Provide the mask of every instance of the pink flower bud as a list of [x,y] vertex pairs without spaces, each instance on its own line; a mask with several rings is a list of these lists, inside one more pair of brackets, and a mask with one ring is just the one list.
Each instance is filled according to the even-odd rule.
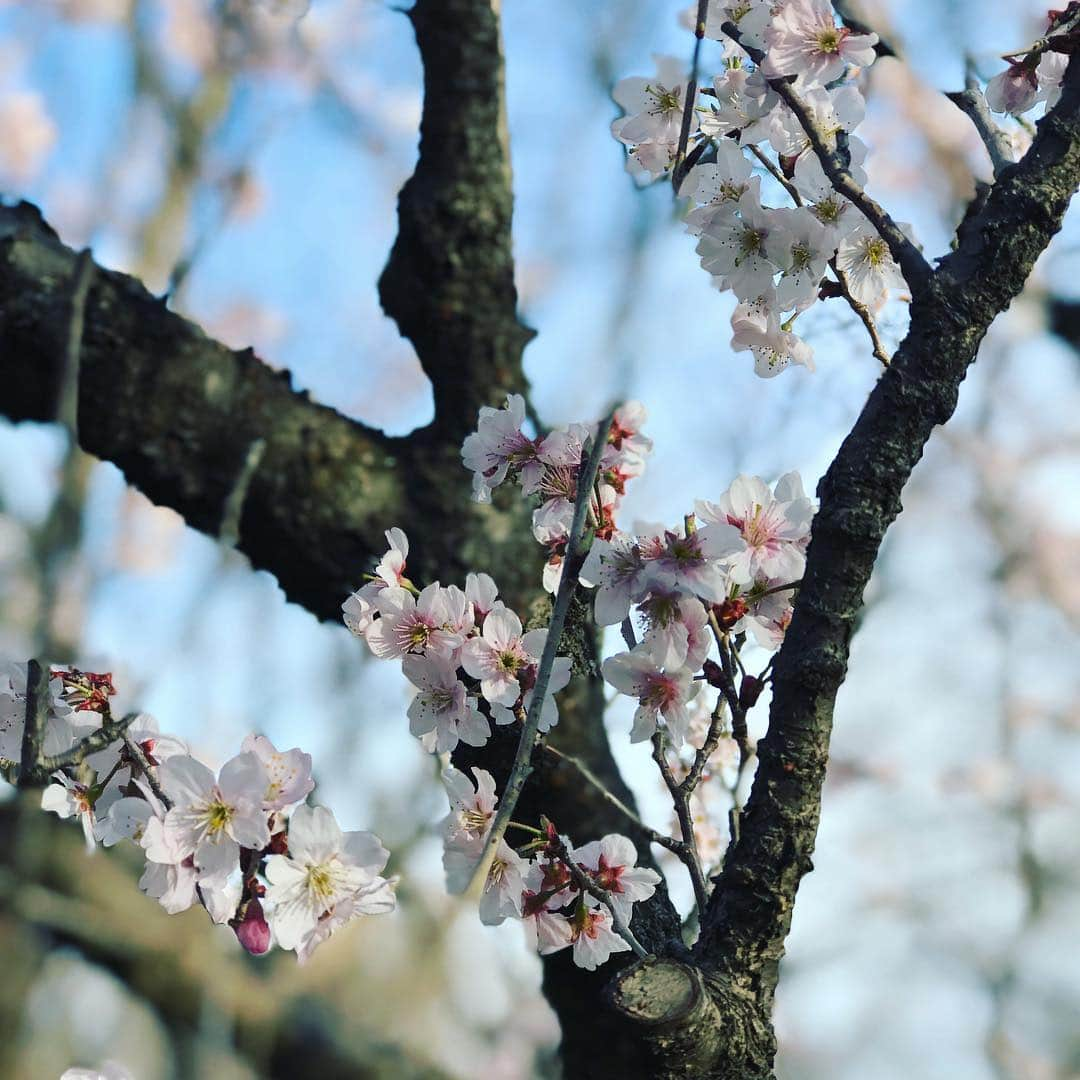
[[239,923],[234,925],[234,930],[240,943],[247,952],[252,955],[263,955],[270,949],[270,931],[263,912],[262,906],[258,899],[252,899],[246,907],[243,918]]

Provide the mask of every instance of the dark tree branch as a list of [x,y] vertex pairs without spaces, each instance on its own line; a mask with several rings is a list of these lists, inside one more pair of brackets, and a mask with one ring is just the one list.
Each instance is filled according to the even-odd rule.
[[433,383],[437,426],[458,442],[474,427],[478,409],[505,393],[525,390],[520,353],[534,334],[518,321],[511,238],[512,193],[498,5],[491,0],[419,0],[408,13],[424,63],[424,100],[416,171],[401,189],[398,202],[399,233],[379,284],[382,306],[414,345],[422,367]]
[[1061,103],[1040,122],[1034,144],[1021,162],[1004,170],[982,209],[961,225],[957,250],[942,261],[922,296],[913,303],[910,331],[819,486],[820,503],[792,624],[776,660],[768,735],[758,744],[759,768],[743,817],[740,840],[729,854],[706,914],[695,954],[708,970],[725,974],[754,993],[763,1010],[769,1010],[799,880],[810,869],[836,693],[846,671],[851,632],[885,531],[901,510],[901,492],[934,427],[947,421],[954,411],[960,385],[990,323],[1022,289],[1036,260],[1055,234],[1080,179],[1080,62],[1071,62]]

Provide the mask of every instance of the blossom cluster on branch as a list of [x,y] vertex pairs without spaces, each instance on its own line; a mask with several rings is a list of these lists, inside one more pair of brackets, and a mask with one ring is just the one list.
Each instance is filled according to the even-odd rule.
[[[771,378],[794,362],[813,369],[813,349],[793,331],[794,322],[820,298],[845,294],[865,320],[906,284],[888,244],[860,210],[836,190],[812,145],[812,134],[835,145],[854,184],[865,185],[865,145],[852,134],[864,117],[865,103],[856,81],[861,70],[874,61],[875,34],[856,34],[837,23],[829,0],[753,0],[736,4],[710,0],[703,36],[723,41],[723,69],[700,95],[687,100],[692,85],[680,60],[658,56],[656,76],[623,78],[612,94],[627,115],[613,122],[612,133],[629,148],[628,167],[654,179],[674,169],[678,193],[692,204],[685,216],[688,232],[698,237],[697,254],[718,289],[732,291],[738,302],[732,317],[732,348],[753,354],[756,374]],[[765,206],[757,167],[772,175],[783,198],[795,205]],[[778,81],[790,88],[790,96],[777,93]],[[697,6],[686,13],[693,27]]]
[[[161,733],[153,717],[141,714],[113,720],[109,699],[115,692],[110,675],[71,670],[50,673],[38,764],[51,774],[42,795],[42,809],[80,821],[89,851],[126,840],[141,846],[147,863],[138,885],[172,915],[200,903],[215,923],[228,923],[245,949],[255,955],[266,953],[273,944],[295,951],[302,962],[336,930],[359,916],[393,910],[395,880],[381,876],[389,854],[370,832],[342,832],[329,809],[306,805],[306,796],[314,789],[310,756],[297,748],[279,752],[265,736],[249,735],[216,775],[179,738]],[[29,711],[28,664],[11,664],[0,676],[0,754],[9,764],[9,774],[29,779],[23,746]]]
[[[486,925],[498,925],[508,918],[522,919],[530,945],[543,956],[570,947],[575,965],[592,971],[616,952],[630,950],[630,943],[619,931],[630,927],[633,903],[651,897],[660,878],[654,870],[636,866],[637,850],[627,837],[614,833],[576,848],[546,820],[540,829],[515,823],[515,828],[529,833],[532,839],[518,851],[504,840],[500,841],[482,887],[479,916]],[[448,890],[456,893],[466,889],[493,823],[498,800],[494,778],[485,770],[473,768],[474,783],[463,773],[450,765],[441,776],[450,801],[450,812],[442,824]]]
[[[630,740],[653,739],[679,813],[680,837],[654,836],[688,865],[700,905],[706,892],[689,804],[699,783],[723,772],[715,758],[737,745],[740,759],[726,790],[736,802],[739,779],[750,755],[745,719],[767,678],[746,674],[739,654],[748,636],[769,652],[778,648],[791,615],[792,596],[801,577],[814,509],[796,472],[785,475],[772,488],[758,477],[739,476],[715,502],[702,500],[679,526],[637,524],[627,533],[615,520],[627,479],[640,474],[652,442],[641,433],[646,410],[636,401],[614,410],[606,427],[578,422],[540,436],[528,435],[524,399],[510,394],[503,408],[485,407],[462,449],[463,462],[474,474],[474,499],[489,502],[492,490],[511,479],[533,503],[533,532],[547,554],[542,576],[549,591],[580,585],[595,589],[594,620],[599,627],[620,623],[633,648],[606,659],[602,674],[617,690],[639,701]],[[549,629],[523,631],[522,620],[499,599],[497,585],[484,573],[469,573],[464,586],[414,583],[407,575],[409,540],[399,527],[387,530],[388,549],[364,585],[343,603],[343,620],[377,657],[398,660],[415,693],[408,710],[410,729],[430,753],[449,754],[461,743],[482,747],[492,735],[492,725],[518,725],[521,739],[532,739],[526,720],[535,703],[539,711],[536,736],[540,741],[559,718],[554,696],[572,675],[569,658],[554,656],[543,702],[532,702],[548,641]],[[446,882],[451,892],[464,892],[482,868],[481,919],[490,923],[521,917],[541,953],[573,945],[575,963],[592,968],[613,952],[634,947],[631,902],[652,895],[655,872],[634,866],[638,856],[630,839],[616,834],[577,848],[550,824],[507,823],[532,837],[519,850],[495,826],[498,799],[492,774],[473,768],[474,782],[451,765],[442,774],[452,807],[444,827]],[[691,704],[705,684],[721,690],[715,704],[696,725],[691,760],[682,765],[679,753],[691,734]],[[576,552],[569,582],[561,582],[573,520],[587,510],[586,544]]]

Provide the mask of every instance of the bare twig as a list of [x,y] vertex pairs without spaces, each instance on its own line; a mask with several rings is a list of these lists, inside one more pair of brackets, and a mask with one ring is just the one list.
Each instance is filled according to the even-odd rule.
[[989,155],[995,180],[1003,169],[1014,162],[1011,143],[1007,135],[998,126],[992,117],[984,95],[980,88],[970,56],[966,61],[965,87],[963,91],[945,93],[947,98],[970,118]]
[[684,102],[678,146],[672,168],[672,183],[675,193],[678,194],[685,170],[683,168],[696,96],[701,45],[705,32],[709,4],[707,0],[698,0],[694,31],[695,41],[691,65],[691,74],[686,89],[686,97]]
[[41,779],[60,769],[81,763],[90,755],[106,748],[123,737],[124,733],[138,714],[133,712],[126,715],[120,719],[114,719],[111,715],[107,715],[101,727],[84,737],[76,744],[59,754],[50,756],[40,756],[35,771],[35,777]]
[[591,448],[580,469],[573,516],[563,561],[563,570],[533,690],[533,695],[521,733],[511,772],[501,798],[499,808],[483,849],[471,876],[471,882],[485,878],[509,823],[525,783],[532,770],[531,759],[554,662],[572,597],[578,585],[578,577],[584,558],[581,546],[587,512],[593,497],[593,489],[615,411],[614,406],[598,427]]
[[160,802],[166,811],[172,808],[172,801],[165,793],[158,780],[147,757],[140,744],[133,738],[128,730],[124,730],[122,738],[128,754],[139,767],[151,791]]
[[871,340],[873,354],[886,368],[891,362],[891,356],[885,348],[877,329],[876,323],[869,308],[855,297],[851,290],[847,274],[840,269],[834,256],[829,262],[843,296],[852,310],[862,322]]
[[671,796],[682,835],[683,849],[675,852],[686,866],[691,879],[698,911],[703,912],[708,899],[708,891],[697,847],[692,815],[689,805],[689,795],[674,776],[665,754],[665,733],[658,729],[652,737],[652,755]]

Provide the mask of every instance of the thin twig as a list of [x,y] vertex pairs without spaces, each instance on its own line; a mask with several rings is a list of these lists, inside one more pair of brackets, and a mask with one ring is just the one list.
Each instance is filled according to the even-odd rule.
[[695,27],[695,42],[692,58],[690,78],[686,88],[686,96],[683,108],[678,146],[672,168],[672,183],[677,195],[683,178],[683,165],[689,138],[690,127],[697,93],[697,83],[701,45],[705,32],[709,0],[698,0]]
[[[854,204],[872,224],[889,248],[913,293],[920,293],[929,281],[931,268],[917,248],[891,217],[853,178],[844,155],[837,148],[835,135],[826,133],[817,123],[809,107],[786,77],[768,79],[768,83],[778,94],[798,120],[834,189]],[[755,63],[760,65],[766,57],[761,50],[745,44],[736,25],[729,21],[722,25],[723,32],[743,48]]]
[[847,274],[840,269],[835,256],[829,260],[829,266],[833,271],[842,294],[854,313],[859,317],[867,331],[872,343],[872,353],[886,368],[891,364],[891,356],[885,348],[880,336],[873,316],[868,307],[856,298],[852,292]]
[[37,777],[47,776],[65,767],[81,763],[91,754],[101,751],[120,739],[138,714],[133,712],[118,720],[107,715],[101,727],[81,739],[78,743],[57,755],[39,757],[36,772]]
[[691,879],[698,911],[704,913],[708,900],[708,891],[697,847],[692,815],[689,805],[689,795],[675,778],[666,757],[664,745],[665,732],[658,729],[652,737],[652,755],[671,796],[682,835],[684,850],[675,852],[686,866]]
[[151,791],[160,802],[166,811],[172,808],[172,801],[164,792],[141,745],[131,736],[130,731],[125,730],[122,735],[123,742],[129,755],[139,767]]
[[637,814],[603,784],[589,768],[578,758],[563,752],[549,744],[543,744],[543,751],[570,765],[608,802],[623,814],[636,829],[648,836],[650,841],[656,843],[677,854],[681,854],[681,849],[685,846],[683,842],[649,827],[641,819]]
[[965,87],[963,91],[946,93],[945,97],[969,117],[987,151],[991,162],[995,180],[1004,168],[1014,163],[1011,142],[1005,132],[1000,129],[992,117],[984,95],[977,80],[972,59],[968,55],[965,65]]
[[552,669],[572,597],[576,589],[584,554],[580,549],[587,511],[592,500],[594,484],[617,406],[612,408],[598,427],[592,446],[580,469],[573,516],[563,561],[563,571],[553,608],[544,648],[540,659],[532,698],[521,733],[511,772],[506,784],[497,813],[480,856],[470,877],[471,881],[484,880],[508,825],[526,781],[532,771],[531,760]]
[[637,641],[632,621],[629,615],[623,621],[620,630],[628,649],[632,650],[637,647]]
[[781,171],[757,145],[750,143],[747,147],[774,179],[783,186],[798,208],[804,204],[799,192],[794,183],[784,175]]

